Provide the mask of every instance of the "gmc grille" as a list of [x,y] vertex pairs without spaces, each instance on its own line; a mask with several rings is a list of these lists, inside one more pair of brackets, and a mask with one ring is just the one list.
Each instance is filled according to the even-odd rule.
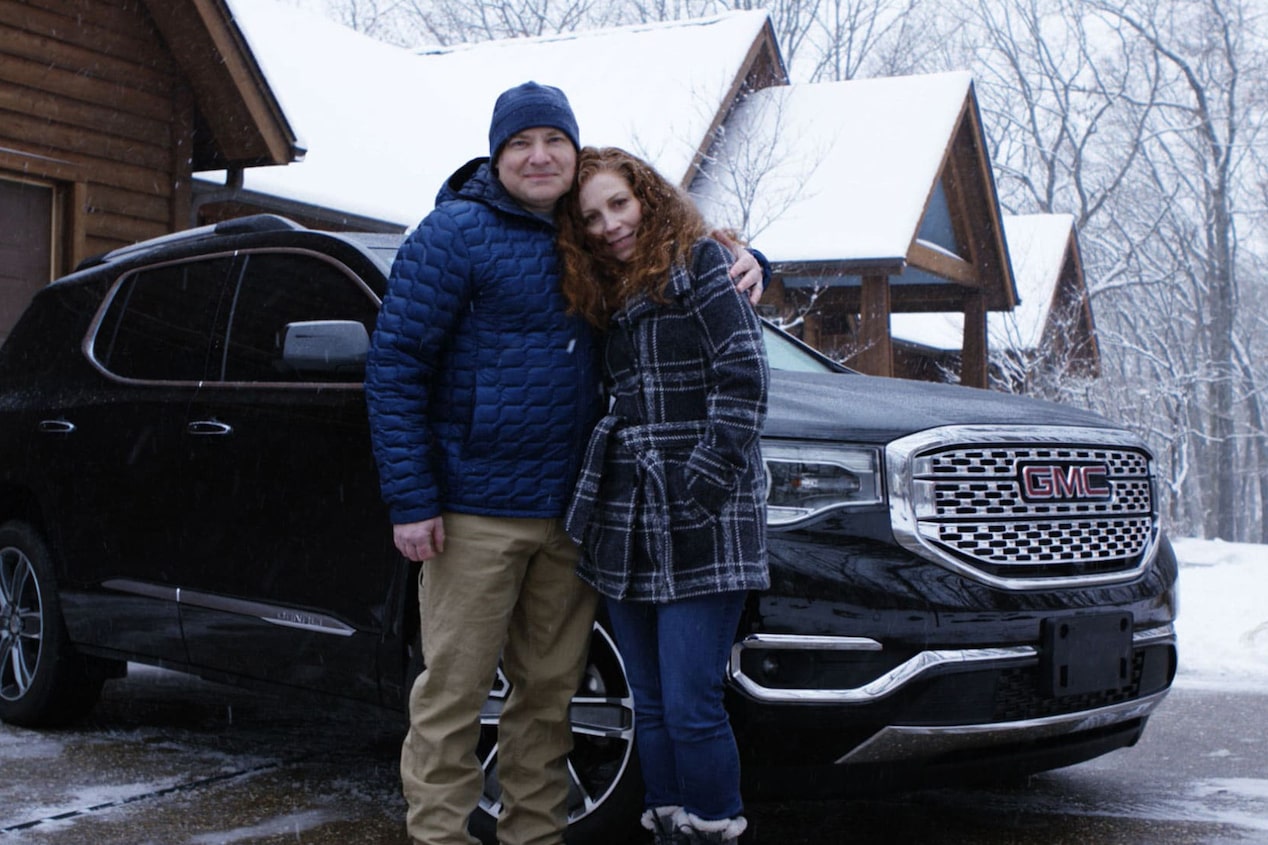
[[898,440],[888,448],[891,517],[896,537],[905,547],[977,579],[1012,590],[1063,584],[1073,586],[1124,580],[1138,575],[1151,560],[1159,530],[1149,452],[1129,432],[1061,427],[995,428],[949,427]]

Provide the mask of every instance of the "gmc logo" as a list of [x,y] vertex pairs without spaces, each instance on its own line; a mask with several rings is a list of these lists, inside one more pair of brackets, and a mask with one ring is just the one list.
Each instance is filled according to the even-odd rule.
[[1051,501],[1057,500],[1070,501],[1098,501],[1109,500],[1112,496],[1112,488],[1108,480],[1108,467],[1103,464],[1031,464],[1021,466],[1020,475],[1023,498],[1028,500]]

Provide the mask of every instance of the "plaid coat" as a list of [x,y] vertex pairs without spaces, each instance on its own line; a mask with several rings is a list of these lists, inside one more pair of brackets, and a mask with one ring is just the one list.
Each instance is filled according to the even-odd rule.
[[769,586],[766,553],[766,480],[759,449],[759,436],[765,420],[769,374],[759,320],[729,277],[730,254],[717,242],[705,238],[693,248],[691,268],[673,267],[665,305],[640,296],[615,315],[605,340],[605,367],[612,398],[612,409],[593,432],[566,519],[567,531],[582,547],[577,574],[603,594],[614,599],[660,602],[725,591],[763,589]]

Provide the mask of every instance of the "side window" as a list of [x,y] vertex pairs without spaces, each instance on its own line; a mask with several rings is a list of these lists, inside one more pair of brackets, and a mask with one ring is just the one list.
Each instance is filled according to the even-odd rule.
[[298,370],[283,360],[283,342],[288,324],[312,321],[349,321],[361,323],[368,334],[373,331],[378,309],[370,295],[358,282],[338,266],[311,255],[278,252],[250,254],[232,303],[224,360],[223,380],[281,382],[314,381],[360,383],[365,375],[360,368],[312,371]]
[[200,381],[207,377],[209,359],[213,356],[213,331],[230,259],[223,258],[175,264],[143,270],[126,277],[114,295],[95,337],[92,349],[94,358],[111,373],[134,379],[176,381]]

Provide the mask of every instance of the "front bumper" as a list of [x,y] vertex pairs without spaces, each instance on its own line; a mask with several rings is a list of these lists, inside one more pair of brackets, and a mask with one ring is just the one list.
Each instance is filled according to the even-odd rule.
[[[746,651],[762,654],[832,652],[880,652],[883,648],[881,642],[865,637],[807,636],[791,634],[759,634],[751,634],[733,645],[728,671],[732,682],[749,697],[762,702],[863,704],[888,697],[927,675],[960,671],[980,664],[1003,668],[1037,665],[1040,657],[1039,647],[1034,645],[984,648],[930,650],[921,651],[866,683],[848,688],[810,688],[771,686],[764,683],[756,673],[751,674],[745,669],[754,662],[747,659]],[[1173,625],[1134,632],[1132,638],[1134,651],[1166,644],[1174,651],[1176,639]]]
[[[1023,769],[1034,771],[1074,763],[1135,742],[1147,718],[1167,695],[1176,668],[1176,636],[1171,624],[1133,632],[1129,680],[1119,687],[1056,696],[1044,686],[1042,648],[1037,644],[984,648],[928,649],[913,654],[858,685],[776,685],[773,679],[782,673],[803,679],[847,676],[850,670],[824,667],[821,657],[837,663],[856,655],[874,672],[881,645],[868,638],[755,634],[735,643],[730,661],[731,709],[751,763],[766,766],[826,766],[851,770],[884,767],[932,770],[987,763],[1005,767],[1026,757]],[[781,657],[795,660],[792,671],[777,663]],[[813,666],[807,671],[796,660]],[[778,744],[765,738],[778,735]]]
[[1034,744],[1139,721],[1148,717],[1167,695],[1167,690],[1137,699],[1088,710],[1054,716],[1000,723],[936,726],[888,726],[837,760],[837,764],[867,764],[903,762],[913,760],[935,760],[966,751],[984,753],[990,750],[1022,743]]

